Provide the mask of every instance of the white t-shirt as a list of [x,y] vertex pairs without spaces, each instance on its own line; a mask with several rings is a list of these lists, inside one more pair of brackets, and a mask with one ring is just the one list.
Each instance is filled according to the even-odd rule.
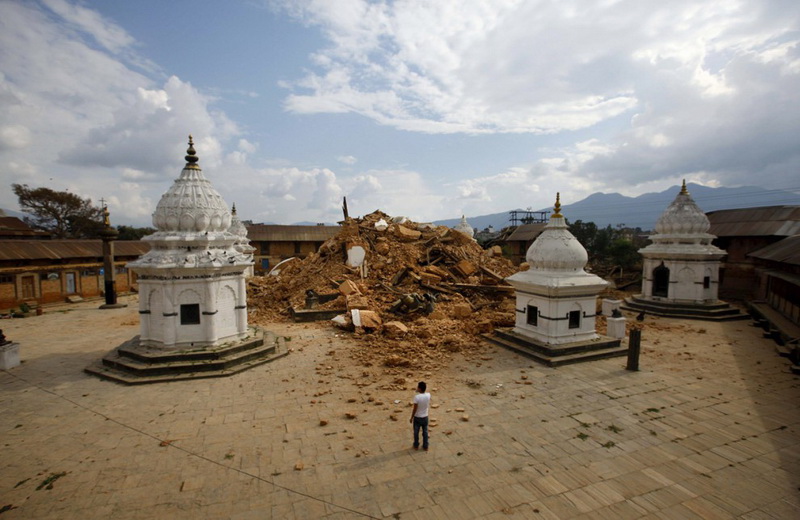
[[431,399],[430,393],[426,392],[421,394],[416,394],[413,401],[417,406],[415,417],[423,418],[428,416],[429,410],[430,399]]

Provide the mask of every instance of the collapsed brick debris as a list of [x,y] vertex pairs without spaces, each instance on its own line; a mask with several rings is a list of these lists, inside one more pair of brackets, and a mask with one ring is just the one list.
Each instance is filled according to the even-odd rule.
[[358,219],[348,218],[337,235],[325,242],[317,253],[281,265],[279,274],[252,278],[248,285],[249,304],[253,321],[257,323],[292,320],[292,309],[303,309],[310,305],[316,310],[342,309],[346,316],[341,325],[350,329],[358,340],[352,356],[365,366],[376,366],[436,370],[456,352],[464,352],[469,356],[481,349],[481,340],[475,336],[501,326],[512,326],[515,318],[513,290],[503,279],[519,269],[502,256],[499,247],[485,250],[464,234],[447,227],[415,223],[402,218],[393,219],[379,210]]

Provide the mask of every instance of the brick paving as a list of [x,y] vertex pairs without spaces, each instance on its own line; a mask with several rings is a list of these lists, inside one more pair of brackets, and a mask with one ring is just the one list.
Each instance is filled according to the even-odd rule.
[[[455,355],[449,366],[429,374],[355,365],[348,353],[362,345],[331,328],[317,325],[273,324],[268,328],[290,338],[291,355],[229,378],[126,387],[85,374],[82,368],[139,331],[134,299],[126,309],[98,310],[98,301],[48,309],[42,317],[0,321],[6,336],[21,344],[22,366],[0,373],[0,431],[2,435],[0,490],[2,518],[148,518],[315,519],[383,518],[464,520],[473,518],[610,519],[800,519],[800,381],[761,333],[746,322],[706,323],[650,318],[645,322],[641,372],[624,371],[625,358],[548,369],[507,351],[487,345],[479,358]],[[411,451],[410,402],[417,379],[427,379],[433,395],[431,451]],[[52,487],[37,490],[50,477]]]

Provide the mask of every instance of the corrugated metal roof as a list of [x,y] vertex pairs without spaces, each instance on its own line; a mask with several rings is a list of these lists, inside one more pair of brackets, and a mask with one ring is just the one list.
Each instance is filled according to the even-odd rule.
[[295,226],[275,225],[256,224],[247,226],[248,235],[249,241],[263,241],[312,242],[323,242],[334,236],[341,231],[341,227],[337,226]]
[[[65,239],[63,240],[0,240],[0,261],[9,260],[37,260],[48,259],[53,260],[69,258],[73,259],[82,258],[97,258],[102,257],[102,240],[73,240]],[[114,241],[114,248],[115,257],[132,256],[139,256],[149,251],[149,244],[139,241]]]
[[800,265],[800,235],[796,235],[784,239],[750,253],[747,256],[759,259],[795,265]]
[[712,211],[707,213],[711,226],[708,232],[719,237],[740,236],[789,236],[800,234],[800,206],[770,206],[766,207],[735,209]]
[[507,242],[514,241],[527,242],[535,239],[543,230],[547,224],[545,223],[533,223],[531,224],[523,224],[516,228],[506,240]]

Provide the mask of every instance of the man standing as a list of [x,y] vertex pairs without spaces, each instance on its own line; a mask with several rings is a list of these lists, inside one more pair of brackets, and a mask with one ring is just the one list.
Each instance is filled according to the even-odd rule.
[[413,425],[413,437],[414,441],[413,446],[415,450],[419,449],[419,432],[422,428],[423,446],[423,450],[427,451],[429,449],[428,434],[428,422],[429,408],[431,396],[426,391],[426,382],[419,382],[417,388],[417,393],[414,398],[414,404],[410,421]]

